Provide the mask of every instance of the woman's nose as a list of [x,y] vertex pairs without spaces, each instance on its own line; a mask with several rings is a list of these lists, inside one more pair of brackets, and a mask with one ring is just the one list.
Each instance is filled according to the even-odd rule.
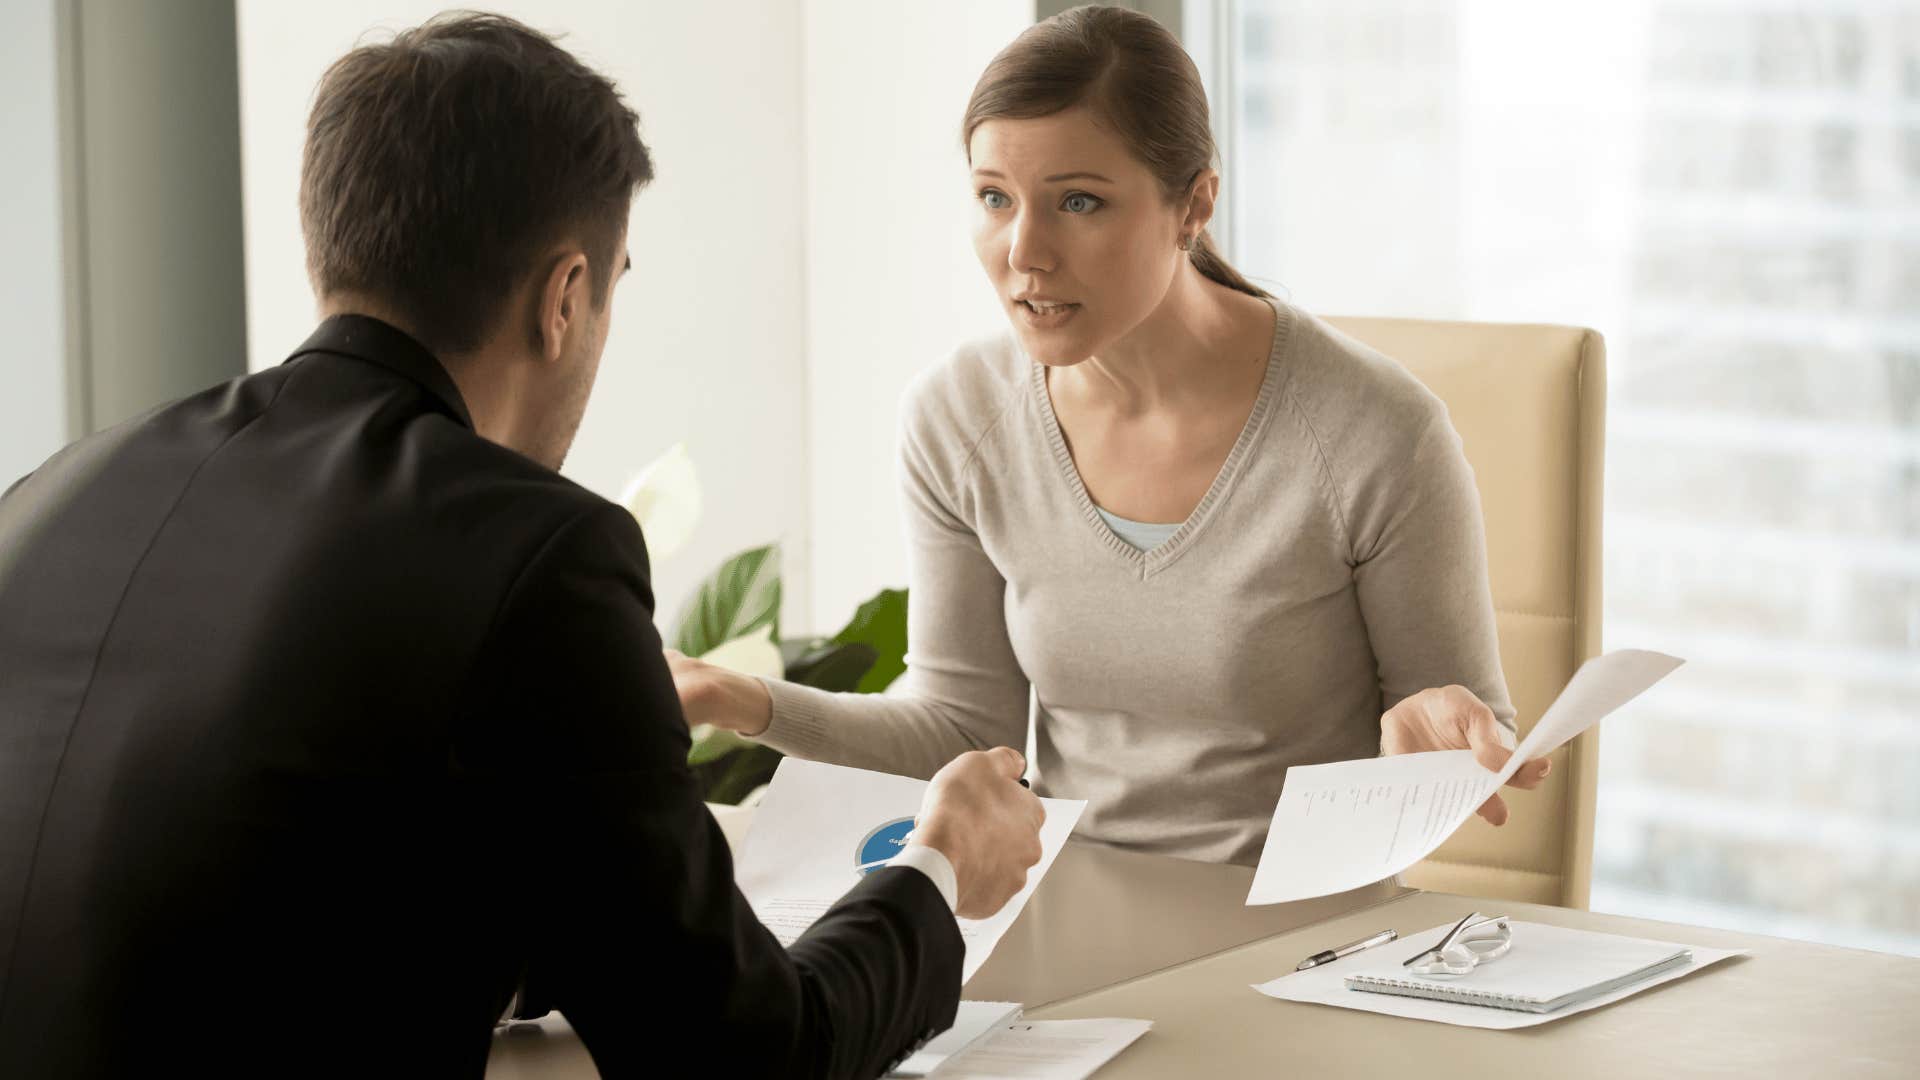
[[1054,270],[1055,255],[1043,228],[1032,218],[1023,215],[1012,225],[1012,235],[1008,255],[1009,269],[1022,274]]

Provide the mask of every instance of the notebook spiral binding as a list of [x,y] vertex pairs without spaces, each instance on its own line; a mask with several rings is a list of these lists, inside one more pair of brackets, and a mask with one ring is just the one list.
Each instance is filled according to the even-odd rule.
[[1344,983],[1350,990],[1414,997],[1453,1003],[1478,1005],[1532,1013],[1551,1012],[1578,1001],[1597,996],[1637,983],[1673,968],[1692,964],[1692,950],[1682,949],[1660,961],[1551,999],[1493,991],[1474,990],[1463,986],[1390,978],[1364,974],[1347,976]]
[[1535,1003],[1527,998],[1498,992],[1475,990],[1464,987],[1367,976],[1350,976],[1346,981],[1350,989],[1378,993],[1394,993],[1436,1000],[1476,1004],[1498,1007],[1523,1009]]

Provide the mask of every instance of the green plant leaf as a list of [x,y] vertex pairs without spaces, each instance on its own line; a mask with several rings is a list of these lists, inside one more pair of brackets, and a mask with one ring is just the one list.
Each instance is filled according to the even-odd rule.
[[876,659],[855,688],[860,693],[879,693],[904,671],[907,642],[906,623],[908,595],[906,590],[881,590],[860,606],[851,620],[832,640],[841,644],[860,643],[872,647]]
[[705,794],[705,801],[734,805],[760,785],[768,782],[783,756],[765,745],[753,744],[729,755],[723,761],[711,763],[705,768],[713,771],[713,778],[700,776]]
[[797,657],[787,665],[785,677],[788,681],[832,692],[853,692],[878,659],[878,652],[866,642],[826,643]]
[[716,646],[763,626],[772,626],[776,643],[781,595],[778,544],[746,550],[723,563],[691,597],[679,615],[674,636],[674,648],[689,656],[698,658]]

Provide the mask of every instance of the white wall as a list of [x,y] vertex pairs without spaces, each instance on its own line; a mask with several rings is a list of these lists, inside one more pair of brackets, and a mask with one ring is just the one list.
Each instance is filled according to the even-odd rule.
[[0,324],[8,329],[8,344],[0,356],[0,491],[34,468],[67,440],[67,409],[59,129],[56,90],[58,77],[53,0],[13,0],[6,34],[0,37],[0,144],[9,148],[11,160],[0,172],[0,211],[7,258],[0,260]]
[[815,0],[807,5],[805,28],[807,351],[812,528],[813,628],[831,633],[877,588],[906,585],[906,558],[894,477],[898,396],[915,373],[943,359],[962,340],[1006,325],[972,250],[968,234],[976,211],[957,132],[971,89],[988,60],[1034,20],[1034,0],[972,0],[965,4],[901,3],[884,0]]
[[[637,199],[629,237],[636,268],[618,293],[614,329],[592,403],[565,472],[611,498],[637,469],[674,441],[686,440],[706,491],[704,518],[686,549],[655,569],[662,621],[725,554],[776,538],[784,542],[786,632],[833,632],[872,591],[907,583],[894,476],[895,414],[904,383],[964,338],[1002,324],[966,236],[973,209],[956,131],[969,91],[988,58],[1033,20],[1033,0],[904,4],[874,0],[760,0],[726,5],[560,0],[499,6],[542,30],[565,32],[564,45],[616,80],[639,113],[659,178]],[[322,8],[239,0],[250,355],[255,368],[275,364],[310,331],[314,309],[304,276],[296,203],[303,123],[319,74],[370,28],[413,25],[441,6],[417,0],[342,0]]]
[[[636,199],[628,240],[635,268],[617,291],[613,327],[595,393],[564,472],[590,489],[615,498],[633,473],[674,442],[685,440],[706,489],[706,510],[686,549],[655,566],[654,583],[663,623],[668,623],[687,594],[726,554],[775,539],[786,542],[786,626],[803,630],[808,601],[805,540],[807,481],[804,424],[800,50],[801,8],[789,0],[754,0],[725,4],[550,0],[488,4],[548,32],[564,32],[563,45],[615,80],[641,117],[642,136],[654,154],[657,180]],[[447,5],[429,0],[338,0],[323,6],[239,0],[250,355],[254,368],[276,364],[311,331],[315,309],[305,279],[297,209],[298,165],[310,95],[325,67],[375,26],[396,29],[422,21]]]

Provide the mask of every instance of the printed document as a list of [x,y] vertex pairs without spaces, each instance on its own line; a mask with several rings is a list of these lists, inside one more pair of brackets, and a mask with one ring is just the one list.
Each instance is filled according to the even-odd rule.
[[[782,759],[738,853],[735,880],[757,915],[782,943],[790,945],[864,875],[882,868],[905,844],[928,787],[927,781],[790,758]],[[1064,845],[1086,805],[1082,800],[1041,799],[1046,818],[1040,832],[1042,857],[1029,871],[1026,886],[995,914],[983,920],[957,919],[966,950],[962,980],[971,979],[1012,924]]]
[[1152,1027],[1150,1020],[1122,1019],[1085,1019],[1044,1021],[1023,1020],[1007,1024],[991,1036],[951,1060],[932,1074],[934,1080],[1085,1080]]
[[889,1080],[927,1076],[939,1070],[953,1058],[990,1039],[1004,1027],[1019,1020],[1023,1008],[1018,1003],[963,1000],[959,1003],[953,1025],[929,1041],[886,1075]]
[[1398,874],[1436,849],[1526,761],[1546,755],[1678,668],[1684,661],[1655,652],[1623,649],[1586,661],[1498,773],[1480,767],[1470,750],[1439,751],[1289,768],[1247,902],[1256,905],[1307,899],[1353,889]]

